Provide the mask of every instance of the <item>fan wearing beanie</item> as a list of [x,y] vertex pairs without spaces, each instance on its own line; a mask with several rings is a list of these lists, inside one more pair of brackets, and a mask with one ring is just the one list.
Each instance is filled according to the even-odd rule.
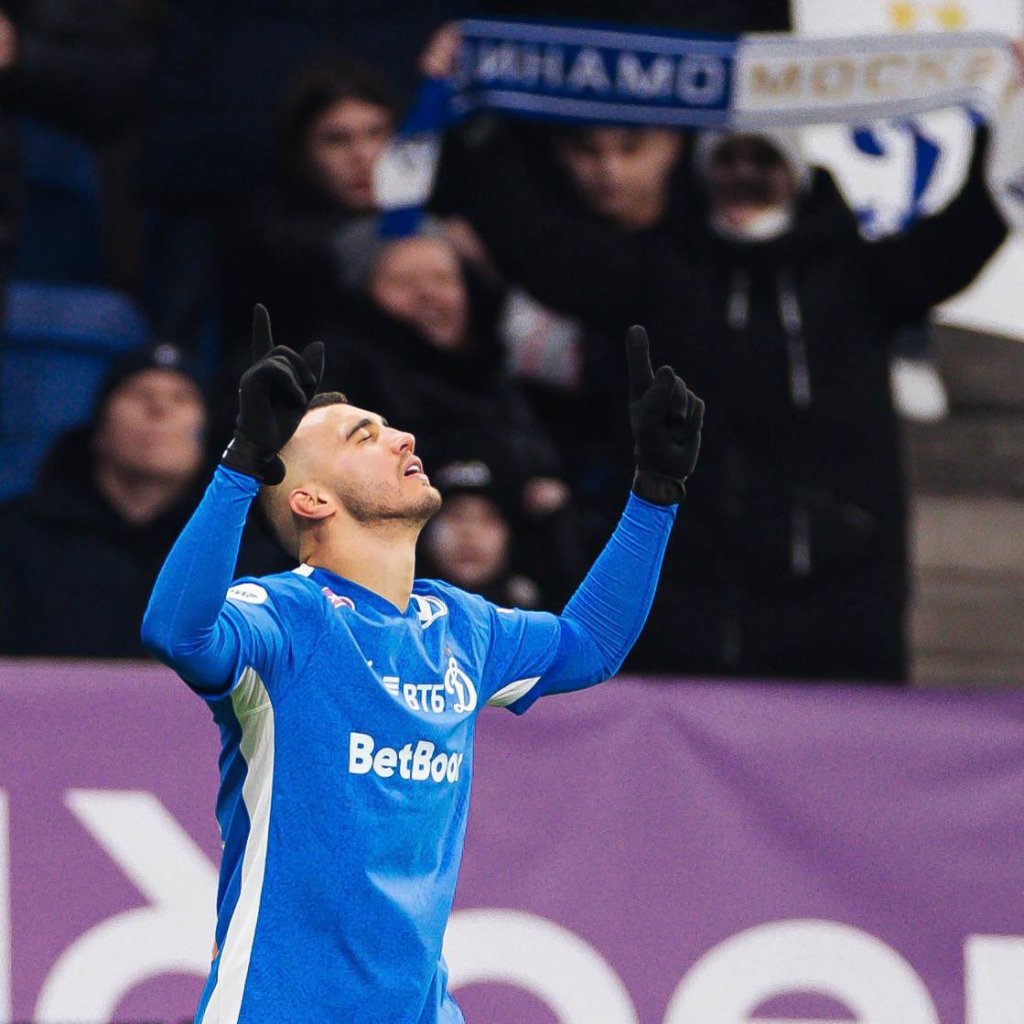
[[63,657],[144,657],[137,627],[161,563],[194,504],[196,485],[205,464],[206,400],[196,368],[177,347],[164,344],[127,354],[113,363],[100,388],[91,421],[58,437],[31,493],[0,506],[0,654]]
[[714,131],[703,132],[698,139],[695,155],[695,167],[706,183],[710,206],[709,217],[711,228],[722,237],[739,242],[767,241],[780,236],[793,228],[796,196],[810,186],[810,169],[801,149],[798,131],[792,128],[776,128],[732,134]]

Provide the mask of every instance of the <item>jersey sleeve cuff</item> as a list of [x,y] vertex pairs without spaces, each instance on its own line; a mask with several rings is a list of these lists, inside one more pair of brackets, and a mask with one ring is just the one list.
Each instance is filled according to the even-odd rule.
[[251,476],[229,468],[220,463],[215,470],[214,477],[221,480],[242,491],[246,496],[255,497],[262,486],[260,481]]
[[636,516],[642,520],[651,522],[659,520],[665,520],[674,521],[678,513],[679,504],[665,505],[657,504],[647,501],[630,491],[625,511],[626,516]]

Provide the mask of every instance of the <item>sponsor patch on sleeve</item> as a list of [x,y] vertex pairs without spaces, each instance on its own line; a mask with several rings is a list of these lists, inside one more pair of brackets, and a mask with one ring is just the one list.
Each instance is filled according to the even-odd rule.
[[264,587],[253,583],[241,583],[227,590],[227,600],[250,604],[263,604],[268,598],[268,592]]

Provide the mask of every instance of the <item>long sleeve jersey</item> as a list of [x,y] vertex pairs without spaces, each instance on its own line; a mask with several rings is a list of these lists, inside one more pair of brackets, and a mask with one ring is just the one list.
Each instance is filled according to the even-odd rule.
[[676,507],[653,506],[631,495],[620,524],[562,615],[502,608],[438,580],[416,580],[408,607],[401,610],[382,597],[321,567],[301,565],[290,573],[231,582],[247,510],[260,485],[253,479],[221,467],[160,572],[143,624],[143,641],[209,704],[221,735],[218,819],[223,842],[214,958],[196,1018],[198,1024],[252,1024],[272,1020],[300,1024],[456,1024],[464,1019],[447,990],[442,944],[462,852],[472,775],[475,716],[487,704],[524,712],[539,696],[582,688],[614,675],[639,633],[650,606]]

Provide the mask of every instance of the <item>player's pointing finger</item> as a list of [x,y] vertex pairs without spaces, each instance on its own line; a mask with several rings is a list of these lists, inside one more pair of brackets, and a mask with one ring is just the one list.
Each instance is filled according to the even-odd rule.
[[635,324],[627,330],[626,339],[627,360],[630,385],[630,401],[636,401],[643,396],[653,383],[654,375],[650,359],[648,335],[644,327]]
[[258,303],[254,306],[252,330],[252,362],[256,363],[270,352],[273,345],[269,315],[266,307]]

